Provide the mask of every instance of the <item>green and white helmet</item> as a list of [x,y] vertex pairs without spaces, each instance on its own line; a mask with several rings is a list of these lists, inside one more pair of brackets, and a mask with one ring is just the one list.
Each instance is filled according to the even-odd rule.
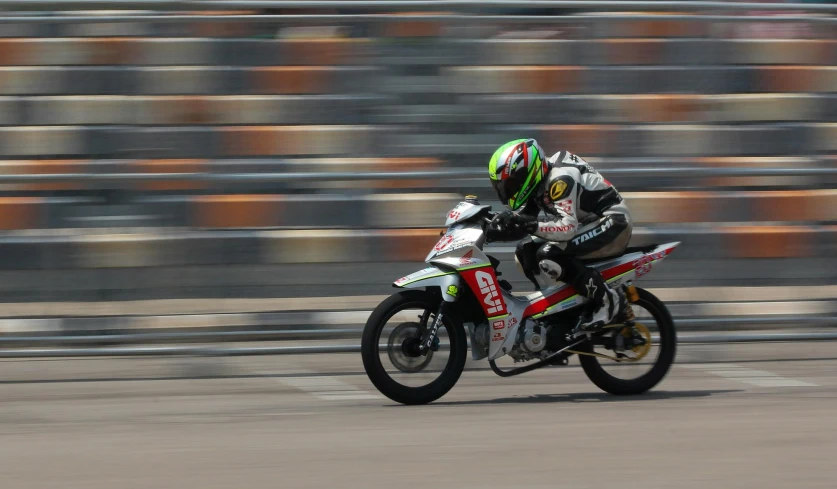
[[508,205],[512,210],[517,210],[522,207],[541,184],[548,170],[541,149],[536,140],[532,139],[518,139],[505,144],[495,151],[489,163],[489,175],[492,184],[501,202]]

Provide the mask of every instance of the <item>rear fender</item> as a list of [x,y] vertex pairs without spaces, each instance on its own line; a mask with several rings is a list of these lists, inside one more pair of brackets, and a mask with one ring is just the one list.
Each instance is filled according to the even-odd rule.
[[658,246],[653,250],[640,256],[640,257],[632,261],[633,270],[634,274],[633,278],[638,279],[651,271],[653,267],[663,261],[676,247],[680,245],[680,242],[671,242]]
[[418,288],[439,287],[441,291],[443,300],[447,302],[456,302],[462,281],[457,272],[450,272],[441,270],[440,268],[431,266],[397,280],[393,284],[394,287],[405,288]]

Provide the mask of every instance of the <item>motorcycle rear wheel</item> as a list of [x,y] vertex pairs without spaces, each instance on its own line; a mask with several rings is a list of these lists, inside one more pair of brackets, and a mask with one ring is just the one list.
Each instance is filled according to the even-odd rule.
[[[635,304],[652,314],[659,330],[659,342],[660,352],[652,368],[646,373],[638,378],[627,380],[613,376],[603,368],[600,362],[608,362],[612,361],[588,355],[579,355],[579,361],[587,377],[598,387],[608,393],[615,395],[636,395],[641,394],[651,389],[661,382],[667,374],[675,359],[677,342],[676,331],[673,319],[663,302],[649,292],[640,288],[636,288],[640,298]],[[594,348],[589,342],[576,349],[588,353],[594,353]]]
[[464,369],[467,356],[467,337],[463,325],[450,313],[444,314],[442,320],[443,326],[447,332],[450,344],[450,355],[439,377],[431,383],[418,387],[406,386],[393,379],[387,372],[381,361],[380,349],[382,332],[389,320],[397,313],[405,309],[421,308],[435,313],[443,299],[429,291],[417,290],[402,290],[383,301],[371,314],[364,328],[361,345],[361,354],[365,370],[371,382],[383,395],[396,402],[409,405],[427,404],[436,400],[443,396],[455,385]]

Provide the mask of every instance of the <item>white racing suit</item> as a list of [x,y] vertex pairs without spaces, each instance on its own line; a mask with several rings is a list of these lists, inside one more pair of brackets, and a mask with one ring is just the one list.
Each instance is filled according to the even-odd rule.
[[583,327],[600,327],[609,322],[624,308],[624,296],[608,287],[598,272],[585,266],[582,261],[621,255],[627,247],[632,234],[632,226],[629,211],[618,191],[594,169],[577,155],[562,150],[546,160],[550,169],[540,194],[534,196],[520,213],[536,217],[541,210],[545,214],[538,219],[538,230],[517,245],[516,259],[528,278],[538,285],[535,275],[542,273],[553,280],[572,284],[580,294],[587,296],[596,308],[591,317],[581,323]]

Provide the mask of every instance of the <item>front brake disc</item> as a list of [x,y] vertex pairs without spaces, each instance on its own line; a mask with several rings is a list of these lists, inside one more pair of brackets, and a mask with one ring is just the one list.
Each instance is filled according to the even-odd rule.
[[419,336],[420,326],[418,322],[404,322],[395,327],[389,336],[387,346],[387,353],[391,363],[400,371],[406,373],[415,373],[423,371],[431,361],[434,353],[433,349],[428,349],[425,354],[414,354],[411,347],[411,343],[421,341]]

